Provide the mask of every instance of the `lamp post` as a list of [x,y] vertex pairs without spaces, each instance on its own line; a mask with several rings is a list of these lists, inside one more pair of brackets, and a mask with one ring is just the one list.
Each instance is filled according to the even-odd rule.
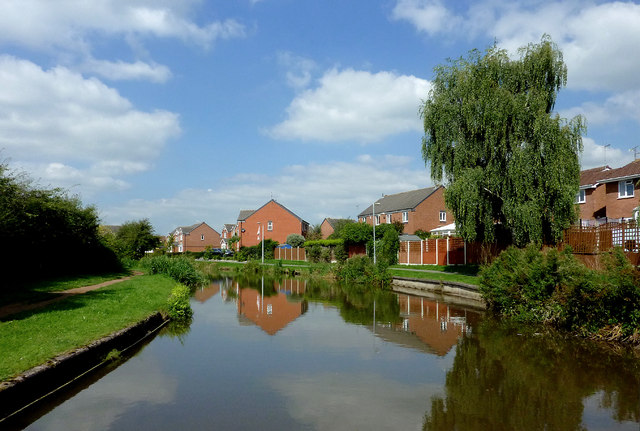
[[372,206],[372,211],[373,217],[372,215],[373,231],[373,260],[374,266],[376,263],[376,241],[375,230],[376,226],[375,211],[375,205],[379,205],[381,203],[379,202],[374,202]]
[[261,229],[261,222],[259,221],[256,223],[259,225],[258,232],[260,233],[261,245],[262,256],[261,257],[261,263],[264,264],[264,229]]

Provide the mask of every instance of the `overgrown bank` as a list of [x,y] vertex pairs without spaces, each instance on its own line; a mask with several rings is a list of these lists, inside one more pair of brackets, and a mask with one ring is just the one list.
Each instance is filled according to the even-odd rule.
[[577,260],[569,249],[560,252],[554,249],[543,252],[533,244],[524,249],[509,248],[496,259],[491,266],[484,268],[480,275],[480,289],[487,303],[488,310],[494,314],[510,321],[529,324],[540,324],[567,331],[589,338],[640,345],[640,272],[632,266],[621,250],[617,249],[605,256],[603,270],[593,270],[586,267]]

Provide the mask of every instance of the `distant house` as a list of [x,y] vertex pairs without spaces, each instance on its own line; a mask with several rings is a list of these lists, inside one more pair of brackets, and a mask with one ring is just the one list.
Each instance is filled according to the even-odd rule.
[[309,223],[305,221],[294,213],[279,203],[272,199],[257,210],[241,210],[238,216],[236,227],[239,239],[237,247],[258,245],[262,234],[264,238],[274,240],[281,244],[285,243],[288,235],[294,233],[306,236],[309,227]]
[[334,232],[336,227],[339,223],[343,223],[354,222],[353,220],[349,219],[325,218],[319,227],[321,227],[322,239],[326,239]]
[[580,175],[580,184],[579,191],[576,197],[576,201],[583,224],[589,224],[597,220],[615,220],[636,218],[638,209],[638,195],[640,175],[640,160],[636,160],[622,167],[613,169],[608,166],[603,166],[582,171]]
[[221,232],[221,243],[220,248],[225,249],[231,248],[229,246],[229,240],[234,236],[236,229],[236,225],[232,224],[225,224]]
[[220,248],[220,234],[214,229],[205,223],[201,222],[190,226],[177,227],[172,233],[174,237],[174,243],[171,252],[176,253],[182,253],[187,251],[196,252],[203,252],[207,247],[216,248]]
[[[391,195],[385,195],[367,208],[358,215],[358,221],[372,225],[377,224],[399,222],[404,224],[404,233],[414,233],[418,230],[428,231],[451,224],[454,220],[452,214],[446,209],[444,199],[444,187],[438,186],[399,193]],[[375,204],[375,221],[373,208]]]

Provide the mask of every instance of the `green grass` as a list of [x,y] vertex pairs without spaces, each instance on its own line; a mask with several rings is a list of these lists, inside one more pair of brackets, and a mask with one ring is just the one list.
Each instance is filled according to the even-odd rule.
[[470,265],[454,265],[450,266],[434,265],[396,265],[390,266],[390,269],[411,269],[420,270],[435,271],[449,273],[455,273],[472,276],[476,276],[480,269],[479,265]]
[[443,271],[439,272],[426,272],[410,271],[399,269],[394,267],[389,269],[390,273],[394,276],[412,278],[433,280],[440,281],[460,282],[475,285],[479,285],[479,277],[475,276],[448,273]]
[[48,293],[55,292],[102,283],[106,281],[125,277],[131,275],[131,271],[124,272],[80,275],[61,277],[29,283],[21,286],[17,286],[13,289],[0,289],[0,306],[18,302],[36,302],[50,297]]
[[93,291],[73,296],[42,309],[20,313],[6,318],[11,320],[0,321],[0,381],[5,380],[67,351],[84,345],[135,323],[160,310],[165,311],[170,293],[176,282],[163,275],[140,276]]

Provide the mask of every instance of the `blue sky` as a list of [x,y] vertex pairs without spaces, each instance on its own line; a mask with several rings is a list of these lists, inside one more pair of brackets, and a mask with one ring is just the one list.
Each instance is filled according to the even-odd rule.
[[569,71],[568,86],[560,92],[555,109],[566,119],[581,113],[587,118],[588,131],[584,138],[583,169],[606,163],[616,168],[633,160],[640,119],[640,5],[633,2],[545,1],[319,0],[4,0],[0,5],[0,157],[17,169],[26,171],[42,186],[62,187],[97,208],[105,225],[148,217],[160,235],[178,226],[204,221],[219,231],[224,223],[234,223],[240,209],[256,209],[273,197],[313,225],[328,217],[354,217],[379,196],[433,185],[420,154],[422,130],[417,108],[428,95],[434,66],[497,42],[515,56],[517,48],[549,34],[562,50]]

